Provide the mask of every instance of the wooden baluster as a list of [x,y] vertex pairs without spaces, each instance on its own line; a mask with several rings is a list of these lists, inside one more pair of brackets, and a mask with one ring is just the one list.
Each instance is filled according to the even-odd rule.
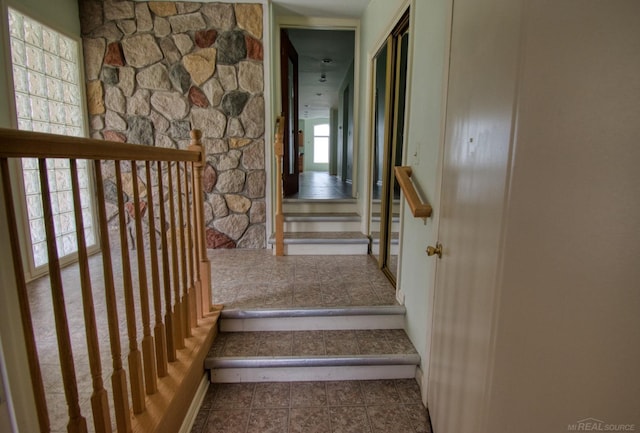
[[189,327],[193,328],[197,327],[197,313],[195,299],[195,286],[194,263],[194,254],[193,256],[194,246],[192,232],[191,208],[190,191],[189,185],[191,182],[191,177],[187,175],[189,173],[188,169],[189,165],[186,161],[184,164],[185,182],[186,212],[186,228],[188,268],[190,278],[189,283],[188,297],[189,315]]
[[284,117],[280,116],[277,121],[274,151],[276,158],[276,204],[275,227],[275,256],[284,256],[284,225],[283,200],[283,185],[282,160],[284,153],[283,143],[284,125]]
[[131,161],[132,186],[134,198],[134,215],[136,234],[136,248],[137,256],[140,298],[143,329],[142,350],[144,369],[144,375],[146,391],[148,395],[154,394],[157,390],[157,375],[155,355],[155,346],[153,336],[151,335],[148,284],[146,272],[146,263],[145,259],[142,226],[142,213],[140,210],[140,194],[139,194],[137,165],[136,161]]
[[162,260],[163,276],[163,283],[165,303],[165,330],[167,346],[167,358],[169,362],[173,362],[177,360],[176,355],[176,351],[172,307],[170,270],[169,261],[169,249],[167,239],[167,226],[165,214],[162,164],[159,160],[157,163],[158,185],[160,205],[159,208],[160,215]]
[[46,160],[40,157],[39,162],[39,170],[44,222],[47,242],[49,276],[51,285],[53,308],[61,369],[65,396],[68,407],[69,419],[67,426],[68,433],[87,433],[86,419],[82,416],[79,404],[77,385],[72,349],[68,325],[57,247],[47,169]]
[[191,179],[193,199],[193,204],[194,208],[192,220],[193,228],[192,236],[193,240],[193,244],[192,257],[194,264],[195,273],[194,277],[195,293],[195,304],[197,319],[202,319],[203,315],[202,300],[202,288],[199,262],[200,264],[199,251],[199,237],[201,232],[197,224],[196,213],[196,202],[205,198],[197,196],[195,184],[195,170],[194,163],[191,163]]
[[[182,287],[183,291],[181,301],[182,335],[183,338],[191,337],[191,329],[189,316],[188,291],[187,258],[188,251],[187,248],[187,242],[185,238],[185,223],[183,212],[184,208],[183,204],[182,185],[180,173],[180,163],[177,161],[176,166],[177,179],[176,180],[178,204],[178,219],[180,247],[179,253],[181,260],[181,267]],[[185,173],[185,185],[186,183],[186,171]]]
[[197,240],[197,244],[199,260],[201,287],[201,300],[202,314],[206,315],[212,310],[211,284],[211,267],[207,256],[206,245],[206,237],[203,202],[204,196],[202,185],[202,178],[204,166],[206,159],[204,148],[201,143],[202,132],[198,130],[192,130],[189,150],[200,152],[201,156],[199,161],[194,163],[194,179],[195,215],[196,227],[198,231]]
[[86,339],[93,387],[91,402],[95,432],[100,433],[112,433],[112,428],[106,390],[103,385],[99,342],[96,321],[91,281],[84,230],[84,225],[78,177],[77,163],[76,159],[70,159],[70,171],[74,210],[75,224],[78,254],[78,266],[79,266]]
[[22,325],[32,385],[40,430],[42,432],[50,432],[50,423],[44,390],[41,370],[35,340],[25,276],[20,247],[16,217],[11,187],[11,182],[7,158],[1,158],[0,163],[7,221],[7,227],[9,232],[13,262],[13,269],[16,281],[16,285]]
[[101,169],[101,161],[97,160],[94,162],[96,181],[96,202],[98,209],[98,217],[104,277],[107,314],[113,370],[111,380],[117,431],[130,433],[132,429],[128,396],[126,373],[123,367],[122,360],[121,345],[113,271],[108,224],[106,213],[103,179]]
[[[120,229],[120,237],[122,261],[122,268],[125,302],[125,308],[129,345],[129,351],[128,360],[133,410],[135,414],[142,413],[145,409],[145,396],[141,355],[137,342],[137,334],[130,262],[128,246],[126,219],[123,195],[121,172],[121,165],[120,161],[115,161],[115,170],[118,199],[118,213]],[[134,177],[133,182],[138,182]]]
[[168,168],[169,209],[170,236],[171,242],[172,264],[172,271],[174,291],[174,299],[175,299],[173,312],[174,338],[175,349],[182,349],[185,347],[184,342],[183,330],[181,314],[182,310],[180,298],[180,293],[179,270],[178,259],[177,242],[176,238],[178,234],[178,229],[176,225],[174,198],[174,194],[171,163],[169,163]]
[[[147,200],[149,227],[149,241],[151,268],[155,323],[154,330],[156,353],[157,374],[160,378],[166,376],[168,372],[165,329],[162,319],[162,314],[158,259],[156,236],[153,193],[150,161],[145,162],[147,190]],[[157,173],[161,176],[161,172]]]

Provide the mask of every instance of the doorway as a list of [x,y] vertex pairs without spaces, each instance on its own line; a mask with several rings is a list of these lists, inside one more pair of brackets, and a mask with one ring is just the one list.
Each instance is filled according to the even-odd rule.
[[393,174],[393,167],[402,165],[403,157],[408,50],[409,32],[409,10],[400,20],[373,59],[373,93],[372,152],[371,171],[372,175],[371,198],[370,235],[372,239],[372,253],[377,256],[379,265],[394,285],[397,279],[398,269],[400,200],[400,189]]
[[283,113],[289,130],[285,132],[284,147],[283,178],[285,198],[295,200],[351,200],[353,196],[354,158],[354,96],[352,90],[354,86],[355,30],[326,30],[295,28],[281,28],[281,80]]

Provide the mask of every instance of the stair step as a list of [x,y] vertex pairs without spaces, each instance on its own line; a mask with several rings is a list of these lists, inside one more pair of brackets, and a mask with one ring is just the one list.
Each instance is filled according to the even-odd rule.
[[344,213],[293,213],[285,214],[285,232],[326,232],[355,231],[360,230],[361,222],[360,216],[354,212],[348,212]]
[[420,359],[419,355],[403,330],[375,330],[304,331],[224,333],[219,334],[205,361],[205,368],[211,369],[211,382],[299,381],[318,380],[351,380],[413,378]]
[[265,331],[343,330],[386,329],[402,329],[404,325],[405,307],[401,305],[385,305],[383,306],[362,306],[319,308],[257,309],[226,309],[221,312],[220,326],[222,332]]
[[285,215],[285,221],[360,221],[360,215],[354,212],[347,213],[315,213],[311,214],[305,213],[290,213]]
[[356,199],[283,199],[283,209],[285,214],[294,213],[355,213],[358,209],[358,204]]
[[[349,232],[286,232],[284,235],[285,255],[360,255],[368,253],[369,243],[368,237],[360,232],[354,231]],[[269,244],[275,244],[275,238],[272,236],[269,240]]]

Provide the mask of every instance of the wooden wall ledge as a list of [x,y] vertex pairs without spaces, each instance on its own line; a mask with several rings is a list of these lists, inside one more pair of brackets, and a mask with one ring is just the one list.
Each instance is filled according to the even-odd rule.
[[412,169],[408,166],[396,166],[394,169],[395,176],[410,207],[412,215],[417,218],[427,218],[431,216],[432,212],[432,206],[427,202],[422,202],[418,195],[414,186],[410,178],[412,174]]

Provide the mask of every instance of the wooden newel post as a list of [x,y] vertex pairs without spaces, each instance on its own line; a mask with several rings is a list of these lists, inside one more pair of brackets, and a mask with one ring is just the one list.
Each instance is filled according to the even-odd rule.
[[284,132],[284,117],[280,116],[277,120],[276,125],[276,131],[274,143],[274,151],[276,158],[276,204],[275,227],[275,256],[284,256],[284,225],[283,202],[283,186],[282,161],[284,154],[283,136]]
[[194,202],[195,206],[194,215],[196,234],[196,247],[198,259],[197,267],[199,267],[201,284],[201,300],[202,314],[207,315],[212,309],[211,274],[211,266],[207,256],[206,243],[206,233],[203,202],[204,200],[203,181],[202,183],[204,166],[206,162],[206,157],[205,150],[201,142],[202,134],[200,130],[195,129],[190,132],[191,140],[188,150],[200,152],[201,156],[200,161],[193,163],[194,189]]

